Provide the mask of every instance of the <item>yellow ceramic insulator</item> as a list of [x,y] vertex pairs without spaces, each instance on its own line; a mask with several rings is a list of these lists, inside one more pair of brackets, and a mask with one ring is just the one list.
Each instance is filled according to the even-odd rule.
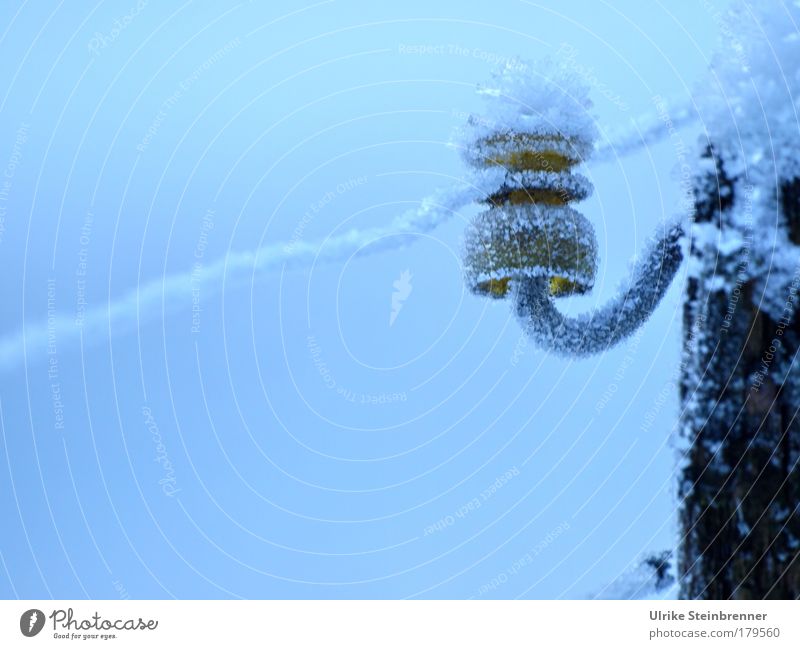
[[465,234],[465,250],[464,261],[471,289],[476,293],[498,298],[505,297],[509,290],[512,278],[545,276],[550,278],[551,295],[559,296],[574,292],[584,293],[592,287],[597,265],[597,247],[592,226],[584,216],[569,206],[539,210],[529,205],[512,206],[507,205],[501,208],[493,208],[480,214]]
[[476,293],[498,298],[506,297],[515,276],[545,276],[550,278],[550,295],[561,296],[589,291],[593,284],[597,262],[597,247],[592,226],[580,213],[569,207],[569,203],[584,198],[591,187],[586,179],[574,176],[570,170],[579,160],[578,149],[586,149],[586,143],[562,135],[505,131],[478,138],[468,157],[472,165],[487,171],[499,167],[507,173],[485,201],[491,207],[478,216],[466,233],[465,265],[471,289]]
[[579,162],[575,139],[557,135],[546,135],[527,133],[506,132],[482,138],[475,143],[479,158],[475,161],[478,165],[499,166],[512,171],[533,170],[560,172],[568,169]]

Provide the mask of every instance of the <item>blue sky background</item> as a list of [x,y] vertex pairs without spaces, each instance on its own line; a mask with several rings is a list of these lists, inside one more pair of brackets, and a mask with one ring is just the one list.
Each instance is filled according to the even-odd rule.
[[[403,248],[270,272],[233,272],[199,290],[193,328],[192,284],[126,321],[99,322],[80,339],[55,325],[51,341],[38,335],[0,375],[0,516],[0,596],[28,598],[222,598],[586,597],[626,573],[642,554],[676,546],[675,488],[677,396],[672,382],[679,358],[681,280],[637,338],[602,356],[576,362],[553,357],[526,343],[507,303],[489,303],[463,290],[458,245],[473,206]],[[481,109],[474,91],[501,58],[538,58],[568,46],[597,81],[593,96],[601,129],[624,128],[639,114],[654,114],[653,95],[685,102],[707,65],[717,31],[713,14],[694,2],[344,2],[140,3],[133,1],[75,5],[62,2],[4,3],[0,8],[0,164],[8,182],[2,203],[2,337],[48,322],[48,305],[69,322],[80,310],[79,295],[100,309],[139,286],[275,242],[317,240],[353,229],[384,225],[438,188],[456,186],[465,168],[447,141],[469,111]],[[678,212],[675,143],[667,140],[624,158],[587,166],[596,194],[579,208],[596,224],[602,263],[594,292],[563,307],[576,312],[610,297],[629,260],[661,218]],[[393,284],[408,269],[412,291],[390,327]],[[435,47],[430,53],[407,53],[416,45]]]

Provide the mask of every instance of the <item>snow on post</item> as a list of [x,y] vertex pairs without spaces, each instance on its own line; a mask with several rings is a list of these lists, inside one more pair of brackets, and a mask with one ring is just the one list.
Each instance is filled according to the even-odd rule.
[[678,562],[682,597],[694,599],[797,599],[800,595],[800,431],[800,208],[800,34],[800,2],[752,3],[737,1],[719,20],[725,27],[712,69],[695,97],[707,134],[695,183],[696,204],[684,301],[684,346],[681,382],[681,433],[688,446],[679,481],[682,539]]

